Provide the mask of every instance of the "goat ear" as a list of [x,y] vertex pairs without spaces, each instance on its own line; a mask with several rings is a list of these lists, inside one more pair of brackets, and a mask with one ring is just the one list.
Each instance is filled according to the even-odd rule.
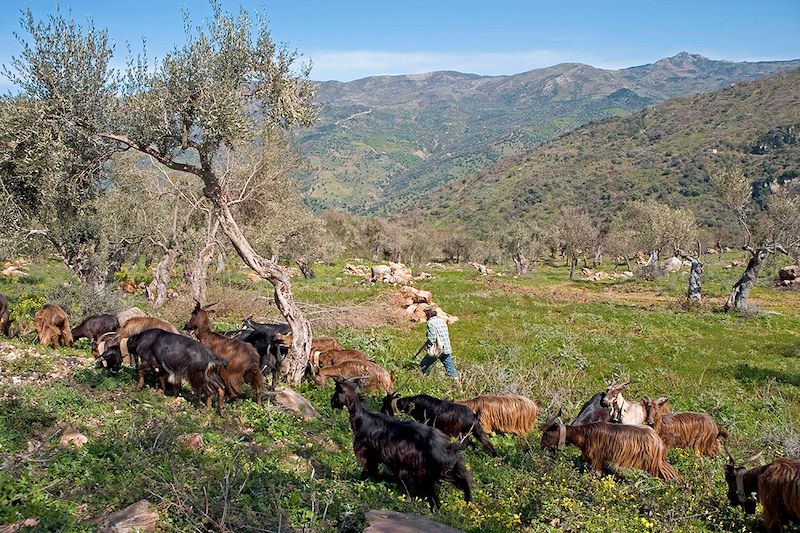
[[656,404],[660,406],[663,405],[669,401],[668,397],[660,397],[657,401],[656,399]]
[[556,418],[560,419],[562,417],[563,407],[561,407],[560,406],[559,411],[556,416]]

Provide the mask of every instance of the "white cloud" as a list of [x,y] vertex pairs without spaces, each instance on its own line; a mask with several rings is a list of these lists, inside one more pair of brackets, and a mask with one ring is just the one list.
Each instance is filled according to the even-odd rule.
[[606,68],[617,68],[617,65],[604,65],[602,61],[592,63],[586,58],[578,58],[558,51],[542,49],[536,50],[501,52],[463,53],[433,52],[397,52],[356,50],[352,51],[322,50],[307,52],[306,55],[312,58],[314,65],[311,78],[317,80],[333,80],[348,81],[369,76],[409,74],[448,70],[486,75],[513,74],[565,62],[584,62]]

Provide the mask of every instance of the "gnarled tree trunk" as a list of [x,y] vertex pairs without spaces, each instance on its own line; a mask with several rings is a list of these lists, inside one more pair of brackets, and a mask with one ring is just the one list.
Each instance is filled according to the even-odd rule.
[[691,302],[697,302],[697,304],[702,304],[702,299],[701,288],[702,283],[703,265],[700,260],[691,256],[684,255],[685,258],[691,262],[691,268],[689,276],[689,282],[687,294],[687,299]]
[[215,219],[209,222],[206,237],[205,245],[193,262],[189,277],[190,287],[193,299],[202,304],[206,304],[207,294],[207,284],[208,270],[213,257],[214,251],[216,244],[216,234],[219,227],[219,222]]
[[212,204],[214,212],[222,230],[229,239],[239,255],[246,264],[263,278],[269,281],[275,288],[275,301],[278,308],[291,328],[293,340],[289,353],[282,363],[282,373],[289,385],[295,387],[300,384],[305,373],[311,346],[312,334],[310,324],[294,301],[291,291],[290,277],[279,265],[260,256],[252,247],[231,213],[227,199],[215,174],[205,163],[201,177],[204,183],[204,194]]
[[305,259],[297,259],[296,262],[301,271],[305,279],[311,279],[315,277],[315,273],[311,267]]
[[173,276],[175,266],[183,251],[177,242],[173,242],[165,251],[164,255],[158,264],[155,270],[153,279],[147,288],[148,299],[151,300],[153,307],[160,307],[166,302],[168,286]]
[[529,261],[524,255],[521,250],[517,249],[515,253],[513,258],[517,275],[522,275],[527,274],[529,267]]
[[754,250],[748,247],[751,257],[740,279],[736,282],[722,309],[727,312],[733,310],[745,311],[748,308],[747,303],[751,290],[755,285],[762,269],[768,256],[771,252],[767,248],[763,247]]

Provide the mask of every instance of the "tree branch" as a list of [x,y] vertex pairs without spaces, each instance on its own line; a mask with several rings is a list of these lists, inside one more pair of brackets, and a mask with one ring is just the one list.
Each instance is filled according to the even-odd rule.
[[161,163],[174,170],[195,174],[199,176],[201,173],[201,169],[193,165],[178,163],[163,155],[150,146],[141,146],[132,140],[125,136],[106,132],[97,132],[98,136],[109,140],[117,142],[153,157]]

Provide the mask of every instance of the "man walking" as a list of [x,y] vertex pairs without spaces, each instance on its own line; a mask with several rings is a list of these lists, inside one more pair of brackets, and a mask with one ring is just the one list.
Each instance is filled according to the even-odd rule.
[[451,345],[449,335],[448,327],[444,319],[438,315],[438,308],[431,306],[425,312],[427,323],[426,335],[427,339],[425,345],[427,353],[420,363],[420,368],[423,374],[427,374],[432,366],[437,360],[441,360],[449,377],[458,381],[459,377],[453,362]]

